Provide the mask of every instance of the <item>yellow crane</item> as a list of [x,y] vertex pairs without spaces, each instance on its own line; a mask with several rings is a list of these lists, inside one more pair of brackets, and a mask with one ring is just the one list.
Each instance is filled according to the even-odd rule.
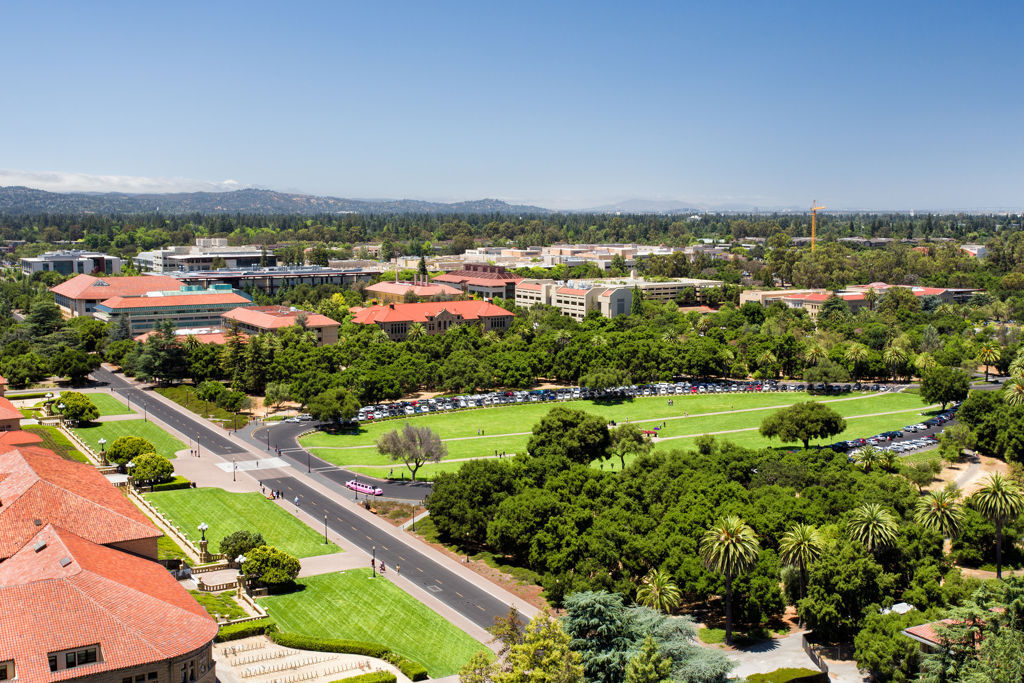
[[811,247],[812,253],[815,249],[816,243],[816,218],[817,212],[828,207],[815,204],[817,200],[812,200],[812,205],[811,210],[812,214],[811,235]]

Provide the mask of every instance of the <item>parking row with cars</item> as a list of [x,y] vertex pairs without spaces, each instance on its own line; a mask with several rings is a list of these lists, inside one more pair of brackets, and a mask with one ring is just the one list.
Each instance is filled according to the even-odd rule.
[[855,461],[864,449],[869,446],[901,454],[932,447],[936,444],[945,424],[954,419],[960,404],[954,404],[951,408],[920,423],[911,424],[899,429],[881,433],[871,437],[838,442],[829,447],[838,452],[848,452],[851,461]]

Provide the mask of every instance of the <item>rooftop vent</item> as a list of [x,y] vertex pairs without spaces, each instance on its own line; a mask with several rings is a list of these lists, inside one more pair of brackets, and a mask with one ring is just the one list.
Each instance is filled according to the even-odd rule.
[[67,556],[60,558],[59,562],[62,568],[63,567],[67,567],[70,563],[71,565],[71,558]]
[[38,518],[35,518],[34,521],[35,526],[42,526],[42,520]]
[[39,552],[47,547],[47,544],[45,540],[40,540],[35,544],[34,549],[35,552]]

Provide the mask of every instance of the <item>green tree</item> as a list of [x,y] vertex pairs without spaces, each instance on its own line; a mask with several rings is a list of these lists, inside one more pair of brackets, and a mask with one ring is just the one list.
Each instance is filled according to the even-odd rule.
[[297,577],[300,569],[300,564],[298,559],[272,546],[264,545],[252,549],[246,556],[246,560],[241,567],[242,573],[254,581],[269,586],[276,587],[289,584]]
[[867,361],[869,357],[869,352],[866,346],[863,344],[855,342],[848,346],[844,354],[845,360],[851,364],[853,372],[854,378],[859,378],[859,369],[863,363]]
[[805,597],[806,593],[807,575],[807,568],[820,557],[824,547],[824,541],[818,530],[813,525],[796,523],[779,540],[779,551],[780,559],[788,565],[798,567],[800,578],[800,598]]
[[875,680],[890,681],[897,683],[906,683],[915,680],[920,668],[922,652],[920,644],[903,633],[904,629],[930,621],[924,611],[912,610],[904,614],[869,612],[864,619],[864,625],[854,638],[855,650],[854,657],[860,669],[871,672]]
[[939,438],[940,453],[943,459],[952,465],[960,459],[963,450],[972,449],[976,446],[977,438],[969,426],[960,422],[944,429]]
[[829,407],[819,402],[809,401],[795,404],[780,410],[765,418],[760,427],[760,434],[769,438],[779,437],[783,442],[801,441],[806,450],[809,446],[809,441],[813,438],[827,438],[843,432],[847,426],[845,420]]
[[607,457],[612,440],[605,420],[599,417],[582,411],[560,406],[549,411],[541,421],[534,426],[527,447],[528,452],[532,457],[564,459],[572,463],[587,465],[596,460],[602,460]]
[[106,452],[108,460],[116,464],[123,465],[137,457],[145,453],[152,453],[156,451],[155,446],[147,440],[140,437],[126,435],[117,438],[109,446]]
[[484,546],[487,542],[488,525],[495,517],[500,504],[515,493],[517,478],[508,460],[480,459],[466,462],[455,472],[438,474],[425,503],[440,537],[455,542]]
[[990,366],[998,362],[1001,356],[1001,348],[997,343],[990,341],[985,341],[978,350],[978,360],[985,365],[985,381],[988,382],[989,376]]
[[890,546],[896,541],[898,529],[895,517],[878,503],[866,503],[853,510],[847,525],[848,531],[852,539],[861,544],[870,552]]
[[29,352],[13,356],[3,357],[0,361],[0,368],[4,376],[14,388],[23,388],[33,383],[41,381],[49,375],[49,365],[43,357],[33,352]]
[[943,537],[954,538],[959,534],[963,521],[963,511],[958,490],[952,486],[941,490],[928,492],[919,499],[916,505],[915,521],[926,528],[940,533]]
[[265,405],[276,410],[277,407],[284,402],[290,400],[290,390],[289,385],[285,382],[271,382],[267,384],[265,391]]
[[579,381],[579,387],[585,387],[593,391],[600,391],[625,385],[631,383],[628,373],[624,370],[605,367],[593,368],[580,376]]
[[425,277],[428,276],[428,272],[425,257],[421,254],[418,264],[418,274]]
[[631,302],[630,315],[637,316],[643,316],[643,306],[644,296],[642,291],[635,285],[631,294]]
[[732,582],[734,577],[746,571],[755,563],[759,549],[759,544],[752,528],[736,515],[730,515],[721,519],[703,535],[700,545],[700,554],[708,570],[725,576],[726,629],[725,638],[726,644],[732,645]]
[[860,450],[856,457],[857,464],[861,466],[865,472],[869,472],[874,468],[880,465],[882,457],[882,451],[872,445],[867,445]]
[[540,612],[527,626],[523,642],[511,647],[507,657],[507,670],[496,671],[491,675],[495,683],[583,683],[583,668],[580,663],[581,655],[569,649],[570,638],[562,629],[558,621],[554,619],[546,612]]
[[124,315],[118,315],[115,323],[110,326],[109,336],[111,341],[120,341],[133,339],[132,331],[129,317]]
[[669,614],[680,606],[682,598],[681,593],[668,572],[659,568],[654,568],[643,578],[636,594],[636,600],[638,604]]
[[940,403],[943,411],[949,403],[965,400],[969,390],[970,379],[967,373],[961,370],[942,366],[938,366],[924,371],[920,388],[920,394],[925,404]]
[[99,417],[99,411],[87,395],[82,393],[66,391],[61,393],[59,398],[55,402],[59,412],[66,419],[74,423],[89,422]]
[[260,533],[248,530],[240,530],[231,533],[221,539],[219,546],[220,553],[226,558],[231,561],[240,556],[246,555],[256,548],[266,545],[264,538]]
[[73,385],[82,384],[86,377],[102,363],[99,356],[87,353],[83,350],[65,347],[56,353],[51,360],[51,370],[57,377],[67,377]]
[[310,401],[308,408],[310,415],[315,419],[326,422],[343,421],[349,421],[358,413],[361,406],[356,398],[348,388],[338,386],[328,389]]
[[174,470],[173,466],[167,458],[154,452],[140,454],[132,459],[134,466],[131,471],[131,475],[136,483],[147,484],[155,484],[167,481],[172,478]]
[[403,462],[411,472],[411,478],[415,482],[417,472],[424,464],[440,462],[447,453],[447,448],[436,433],[427,427],[418,427],[406,422],[402,430],[395,430],[386,433],[379,438],[376,444],[379,452],[396,462]]
[[650,453],[654,444],[646,437],[635,423],[627,423],[614,428],[610,432],[611,445],[610,452],[611,456],[620,458],[621,469],[625,469],[625,460],[628,455],[637,456]]
[[641,650],[627,663],[625,682],[630,683],[662,683],[670,680],[672,666],[670,661],[661,655],[656,641],[650,635],[645,638]]
[[28,327],[32,337],[37,339],[57,331],[64,327],[65,323],[60,310],[51,297],[41,296],[31,302],[30,311],[25,317],[25,323]]
[[1002,559],[1003,529],[1006,524],[1016,519],[1024,509],[1024,495],[1016,485],[1001,474],[997,472],[990,475],[985,481],[984,485],[971,496],[970,501],[974,508],[995,525],[996,529],[996,566],[997,578],[1001,579]]

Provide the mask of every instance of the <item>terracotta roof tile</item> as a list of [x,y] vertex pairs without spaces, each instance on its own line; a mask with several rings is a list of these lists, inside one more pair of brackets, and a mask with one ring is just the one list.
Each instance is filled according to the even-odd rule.
[[117,296],[104,300],[99,304],[105,308],[122,310],[127,309],[143,309],[192,305],[222,305],[231,304],[243,306],[251,302],[241,295],[230,292],[217,292],[213,293],[193,294],[174,294],[166,296]]
[[266,330],[286,328],[295,325],[300,314],[305,313],[306,317],[306,327],[313,328],[339,326],[339,323],[328,317],[320,314],[296,310],[281,306],[254,306],[236,308],[221,314],[223,320],[233,320]]
[[181,288],[181,283],[172,277],[159,275],[108,277],[99,278],[85,274],[80,274],[54,287],[49,291],[74,299],[103,300],[118,296],[135,296],[154,291],[175,291]]
[[460,316],[466,320],[474,320],[484,317],[513,317],[512,313],[489,302],[479,301],[451,301],[447,302],[428,302],[372,306],[364,308],[354,315],[353,323],[368,324],[390,322],[426,322],[444,311]]
[[4,397],[0,396],[0,419],[4,420],[17,418],[19,419],[23,417],[20,411],[16,409],[11,401]]
[[462,294],[462,290],[443,284],[436,284],[422,285],[405,282],[397,282],[383,281],[364,288],[364,292],[369,292],[373,294],[390,294],[403,296],[410,291],[417,296],[424,297],[444,295],[455,296]]

